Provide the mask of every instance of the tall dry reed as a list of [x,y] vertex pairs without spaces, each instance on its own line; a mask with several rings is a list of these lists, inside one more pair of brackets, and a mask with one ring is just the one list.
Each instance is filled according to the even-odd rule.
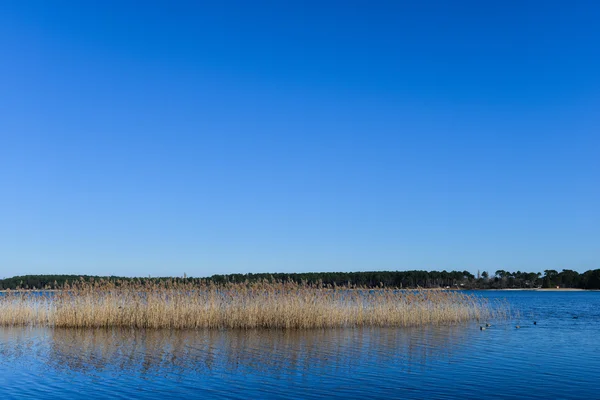
[[506,308],[490,304],[484,299],[454,291],[429,290],[411,291],[382,288],[372,289],[353,287],[333,287],[285,282],[261,282],[218,285],[211,283],[188,283],[176,280],[158,282],[114,281],[83,281],[64,286],[62,290],[51,292],[9,291],[0,296],[0,325],[9,326],[21,325],[82,328],[117,327],[190,329],[203,328],[221,329],[234,328],[249,329],[260,328],[297,329],[370,326],[389,327],[418,326],[432,324],[454,324],[472,320],[480,320],[504,316]]

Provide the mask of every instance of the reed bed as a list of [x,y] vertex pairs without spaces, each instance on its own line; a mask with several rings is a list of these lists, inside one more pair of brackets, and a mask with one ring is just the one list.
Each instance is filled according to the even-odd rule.
[[218,285],[211,283],[189,283],[179,280],[153,282],[100,280],[89,282],[83,281],[68,285],[57,291],[8,291],[0,295],[0,326],[42,326],[72,328],[100,328],[107,327],[194,329],[253,329],[257,328],[296,329],[355,327],[402,327],[438,324],[455,324],[473,320],[482,320],[507,316],[507,307],[490,303],[485,299],[455,291],[429,290],[402,290],[383,288],[337,287],[269,281]]

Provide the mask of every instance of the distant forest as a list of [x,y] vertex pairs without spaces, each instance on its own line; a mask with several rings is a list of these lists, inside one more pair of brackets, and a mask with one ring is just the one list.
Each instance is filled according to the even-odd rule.
[[572,270],[565,269],[560,272],[553,270],[546,270],[542,273],[497,271],[492,275],[487,272],[478,273],[476,277],[467,271],[385,271],[361,272],[270,273],[215,275],[205,278],[172,277],[152,278],[137,278],[76,275],[33,275],[17,276],[0,280],[0,289],[60,289],[66,283],[82,280],[96,279],[155,281],[175,279],[195,283],[202,281],[220,284],[229,282],[236,283],[264,280],[292,281],[299,283],[303,282],[335,286],[387,287],[402,288],[445,288],[480,289],[529,288],[567,288],[600,289],[600,269],[591,270],[581,274]]

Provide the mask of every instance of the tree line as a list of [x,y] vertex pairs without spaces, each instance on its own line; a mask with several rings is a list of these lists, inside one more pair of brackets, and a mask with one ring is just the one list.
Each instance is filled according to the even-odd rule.
[[592,270],[581,273],[567,269],[560,271],[546,269],[544,273],[498,270],[492,275],[485,271],[476,275],[466,271],[381,271],[359,272],[322,272],[300,273],[258,273],[215,275],[206,278],[172,277],[159,277],[137,278],[109,276],[67,275],[33,275],[17,276],[0,280],[0,289],[58,289],[73,281],[98,279],[123,280],[156,281],[177,279],[193,283],[203,281],[219,284],[249,282],[267,280],[302,282],[335,286],[387,287],[402,288],[444,288],[477,289],[534,288],[567,288],[600,289],[600,269]]

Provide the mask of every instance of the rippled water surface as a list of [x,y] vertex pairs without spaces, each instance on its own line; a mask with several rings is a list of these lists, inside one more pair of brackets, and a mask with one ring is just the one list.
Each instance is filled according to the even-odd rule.
[[489,292],[477,294],[492,298],[507,298],[513,309],[519,311],[519,318],[509,321],[489,321],[493,326],[482,332],[477,323],[459,326],[404,329],[347,329],[320,331],[194,331],[78,330],[18,328],[0,328],[0,399],[58,398],[224,398],[247,399],[268,398],[297,399],[320,398],[541,398],[600,398],[600,292]]

